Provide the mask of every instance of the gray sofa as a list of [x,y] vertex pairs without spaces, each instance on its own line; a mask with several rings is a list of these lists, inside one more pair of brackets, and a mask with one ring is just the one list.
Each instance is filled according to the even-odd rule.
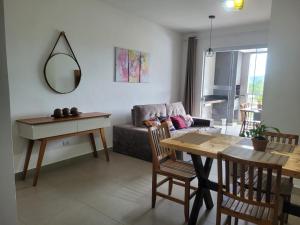
[[[135,105],[131,111],[132,120],[132,124],[118,125],[113,126],[113,151],[135,157],[144,160],[148,161],[152,161],[152,157],[151,150],[148,140],[148,135],[147,128],[144,126],[143,121],[154,117],[167,116],[182,115],[186,115],[185,109],[180,101],[176,103],[166,104]],[[220,129],[211,127],[211,121],[193,117],[194,123],[190,128],[173,131],[171,133],[172,136],[176,136],[188,132],[199,130],[204,130],[208,132],[216,133],[220,132]],[[182,159],[182,155],[179,154],[178,157]]]

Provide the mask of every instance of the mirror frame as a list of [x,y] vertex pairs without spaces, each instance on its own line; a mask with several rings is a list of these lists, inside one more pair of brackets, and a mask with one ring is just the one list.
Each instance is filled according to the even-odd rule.
[[[82,74],[80,65],[79,64],[77,60],[71,55],[66,53],[62,53],[58,52],[59,53],[52,54],[49,56],[44,66],[44,77],[47,84],[49,88],[53,90],[55,92],[61,94],[67,94],[72,92],[76,90],[80,83]],[[52,87],[49,82],[47,78],[47,76],[46,69],[48,64],[50,60],[56,56],[58,55],[65,55],[73,59],[74,61],[78,67],[80,72],[80,77],[78,85],[72,90],[67,92],[61,92]]]
[[[67,94],[72,92],[76,90],[78,87],[81,81],[82,77],[82,71],[78,61],[68,40],[64,31],[61,31],[59,35],[51,52],[46,61],[44,65],[44,78],[49,88],[55,92],[61,94]],[[74,60],[78,67],[80,72],[80,79],[78,84],[72,91],[66,92],[61,92],[54,89],[50,84],[47,78],[46,72],[46,68],[50,59],[59,54],[63,54],[68,56],[72,58]],[[60,38],[64,38],[65,41],[71,53],[72,54],[63,53],[61,52],[53,53],[57,45]]]

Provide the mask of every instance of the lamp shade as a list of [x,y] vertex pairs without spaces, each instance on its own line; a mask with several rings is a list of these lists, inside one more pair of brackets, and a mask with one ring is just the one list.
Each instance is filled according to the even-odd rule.
[[243,9],[244,5],[244,0],[234,0],[234,8],[238,10],[239,10]]
[[206,57],[212,57],[216,54],[215,53],[212,48],[208,48],[210,49],[207,49],[206,53]]

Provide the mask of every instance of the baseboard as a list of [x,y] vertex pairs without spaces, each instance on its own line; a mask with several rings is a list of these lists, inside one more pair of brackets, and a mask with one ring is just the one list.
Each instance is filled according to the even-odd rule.
[[[57,162],[50,164],[49,164],[42,166],[42,170],[45,171],[49,171],[55,169],[72,164],[75,162],[82,161],[80,160],[91,158],[93,157],[92,151],[91,153],[87,153],[82,155],[67,159]],[[15,174],[15,178],[16,180],[20,180],[23,179],[23,172],[18,172],[16,173]],[[34,175],[35,169],[34,167],[33,169],[29,169],[27,172],[27,176],[31,176]],[[97,151],[98,153],[98,155],[104,155],[104,153],[103,149]],[[107,149],[112,152],[112,147],[110,148]]]

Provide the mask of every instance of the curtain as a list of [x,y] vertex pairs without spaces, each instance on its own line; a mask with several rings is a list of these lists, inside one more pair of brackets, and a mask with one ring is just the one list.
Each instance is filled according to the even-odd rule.
[[187,113],[192,115],[194,112],[195,91],[196,70],[197,58],[197,41],[196,37],[190,37],[188,41],[187,63],[186,70],[186,78],[184,96],[184,103],[185,109]]

